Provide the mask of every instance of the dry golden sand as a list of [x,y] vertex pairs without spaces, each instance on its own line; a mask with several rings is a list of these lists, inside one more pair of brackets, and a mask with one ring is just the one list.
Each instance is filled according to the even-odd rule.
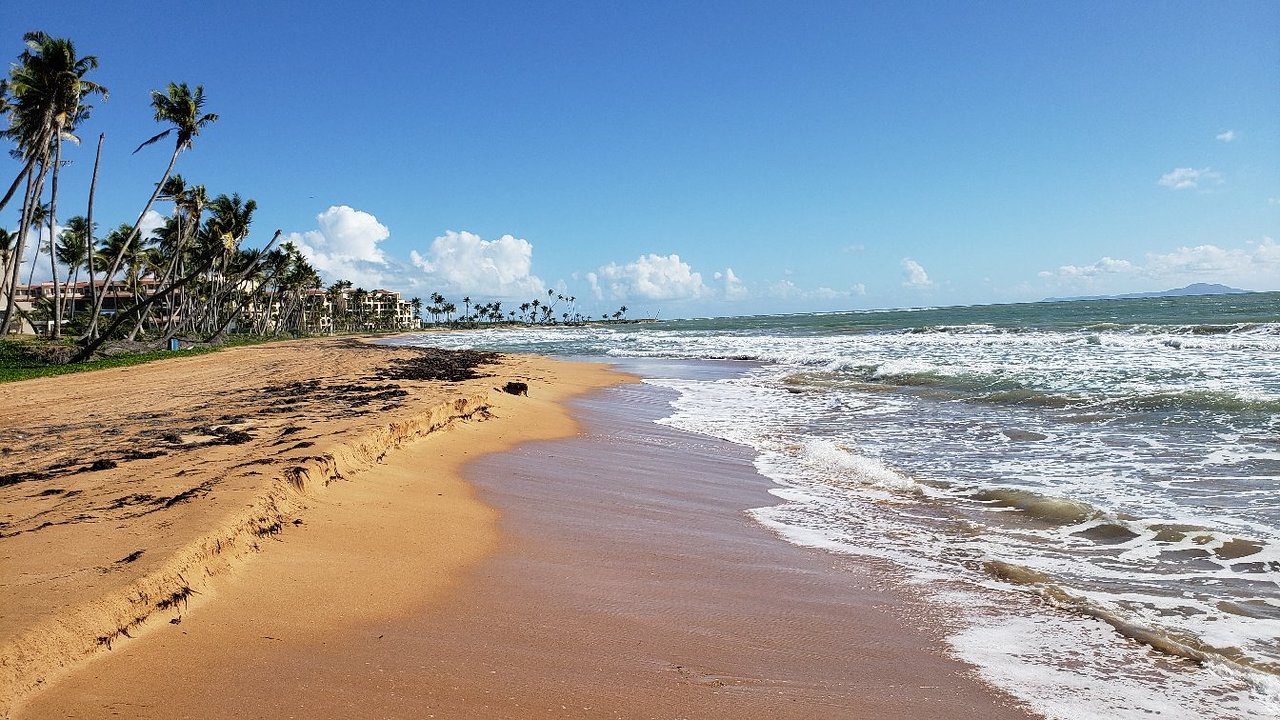
[[[92,658],[124,653],[142,633],[177,634],[198,605],[229,609],[228,616],[255,623],[252,605],[231,602],[235,589],[258,588],[273,610],[291,606],[306,630],[337,621],[375,618],[420,603],[450,583],[456,570],[488,553],[494,541],[491,515],[448,470],[472,451],[453,431],[434,445],[449,447],[448,458],[422,472],[366,473],[401,444],[497,414],[513,438],[574,431],[567,417],[557,426],[540,413],[560,398],[620,379],[597,366],[575,364],[569,373],[547,359],[507,356],[500,365],[479,368],[494,376],[461,382],[375,379],[391,361],[416,356],[414,350],[372,346],[348,340],[323,340],[241,348],[153,364],[0,386],[0,478],[0,657],[0,712]],[[511,379],[530,383],[533,398],[509,396],[494,389]]]

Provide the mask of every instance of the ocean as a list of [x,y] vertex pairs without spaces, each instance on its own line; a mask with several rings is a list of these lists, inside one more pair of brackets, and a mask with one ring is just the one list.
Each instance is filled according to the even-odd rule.
[[903,589],[930,603],[955,655],[974,664],[984,678],[1054,718],[1275,718],[1280,711],[1280,293],[1253,294],[704,319],[575,327],[498,328],[403,336],[392,343],[613,359],[669,395],[670,411],[659,423],[749,447],[757,470],[776,483],[777,504],[750,511],[756,520],[790,542],[891,566]]

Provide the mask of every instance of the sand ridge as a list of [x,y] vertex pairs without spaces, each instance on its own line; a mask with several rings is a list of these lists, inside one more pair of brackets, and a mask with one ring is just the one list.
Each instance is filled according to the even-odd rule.
[[488,377],[457,381],[419,379],[423,351],[332,339],[247,347],[153,364],[0,386],[0,502],[0,595],[0,712],[86,658],[114,648],[141,630],[179,622],[193,603],[213,592],[210,581],[273,540],[305,529],[307,510],[326,494],[317,490],[374,466],[391,450],[421,436],[525,402],[495,390],[510,379],[530,383],[534,397],[607,383],[601,368],[583,365],[589,380],[559,388],[552,360],[504,355],[499,364],[476,368]]

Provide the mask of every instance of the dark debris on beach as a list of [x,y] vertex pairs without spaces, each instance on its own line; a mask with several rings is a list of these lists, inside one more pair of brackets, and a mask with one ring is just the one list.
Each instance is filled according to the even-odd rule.
[[480,366],[498,363],[501,357],[499,353],[473,350],[447,350],[432,348],[418,348],[416,356],[409,358],[399,358],[390,360],[385,368],[376,378],[384,380],[415,380],[457,382],[492,376],[476,371]]

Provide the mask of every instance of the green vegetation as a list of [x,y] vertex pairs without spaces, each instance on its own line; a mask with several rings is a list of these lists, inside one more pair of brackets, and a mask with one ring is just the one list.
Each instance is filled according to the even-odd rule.
[[0,340],[0,382],[7,382],[59,375],[77,372],[135,365],[168,358],[181,357],[194,353],[205,353],[217,349],[213,346],[196,347],[182,353],[155,351],[129,353],[72,364],[51,362],[41,357],[39,352],[45,348],[45,343],[29,338]]

